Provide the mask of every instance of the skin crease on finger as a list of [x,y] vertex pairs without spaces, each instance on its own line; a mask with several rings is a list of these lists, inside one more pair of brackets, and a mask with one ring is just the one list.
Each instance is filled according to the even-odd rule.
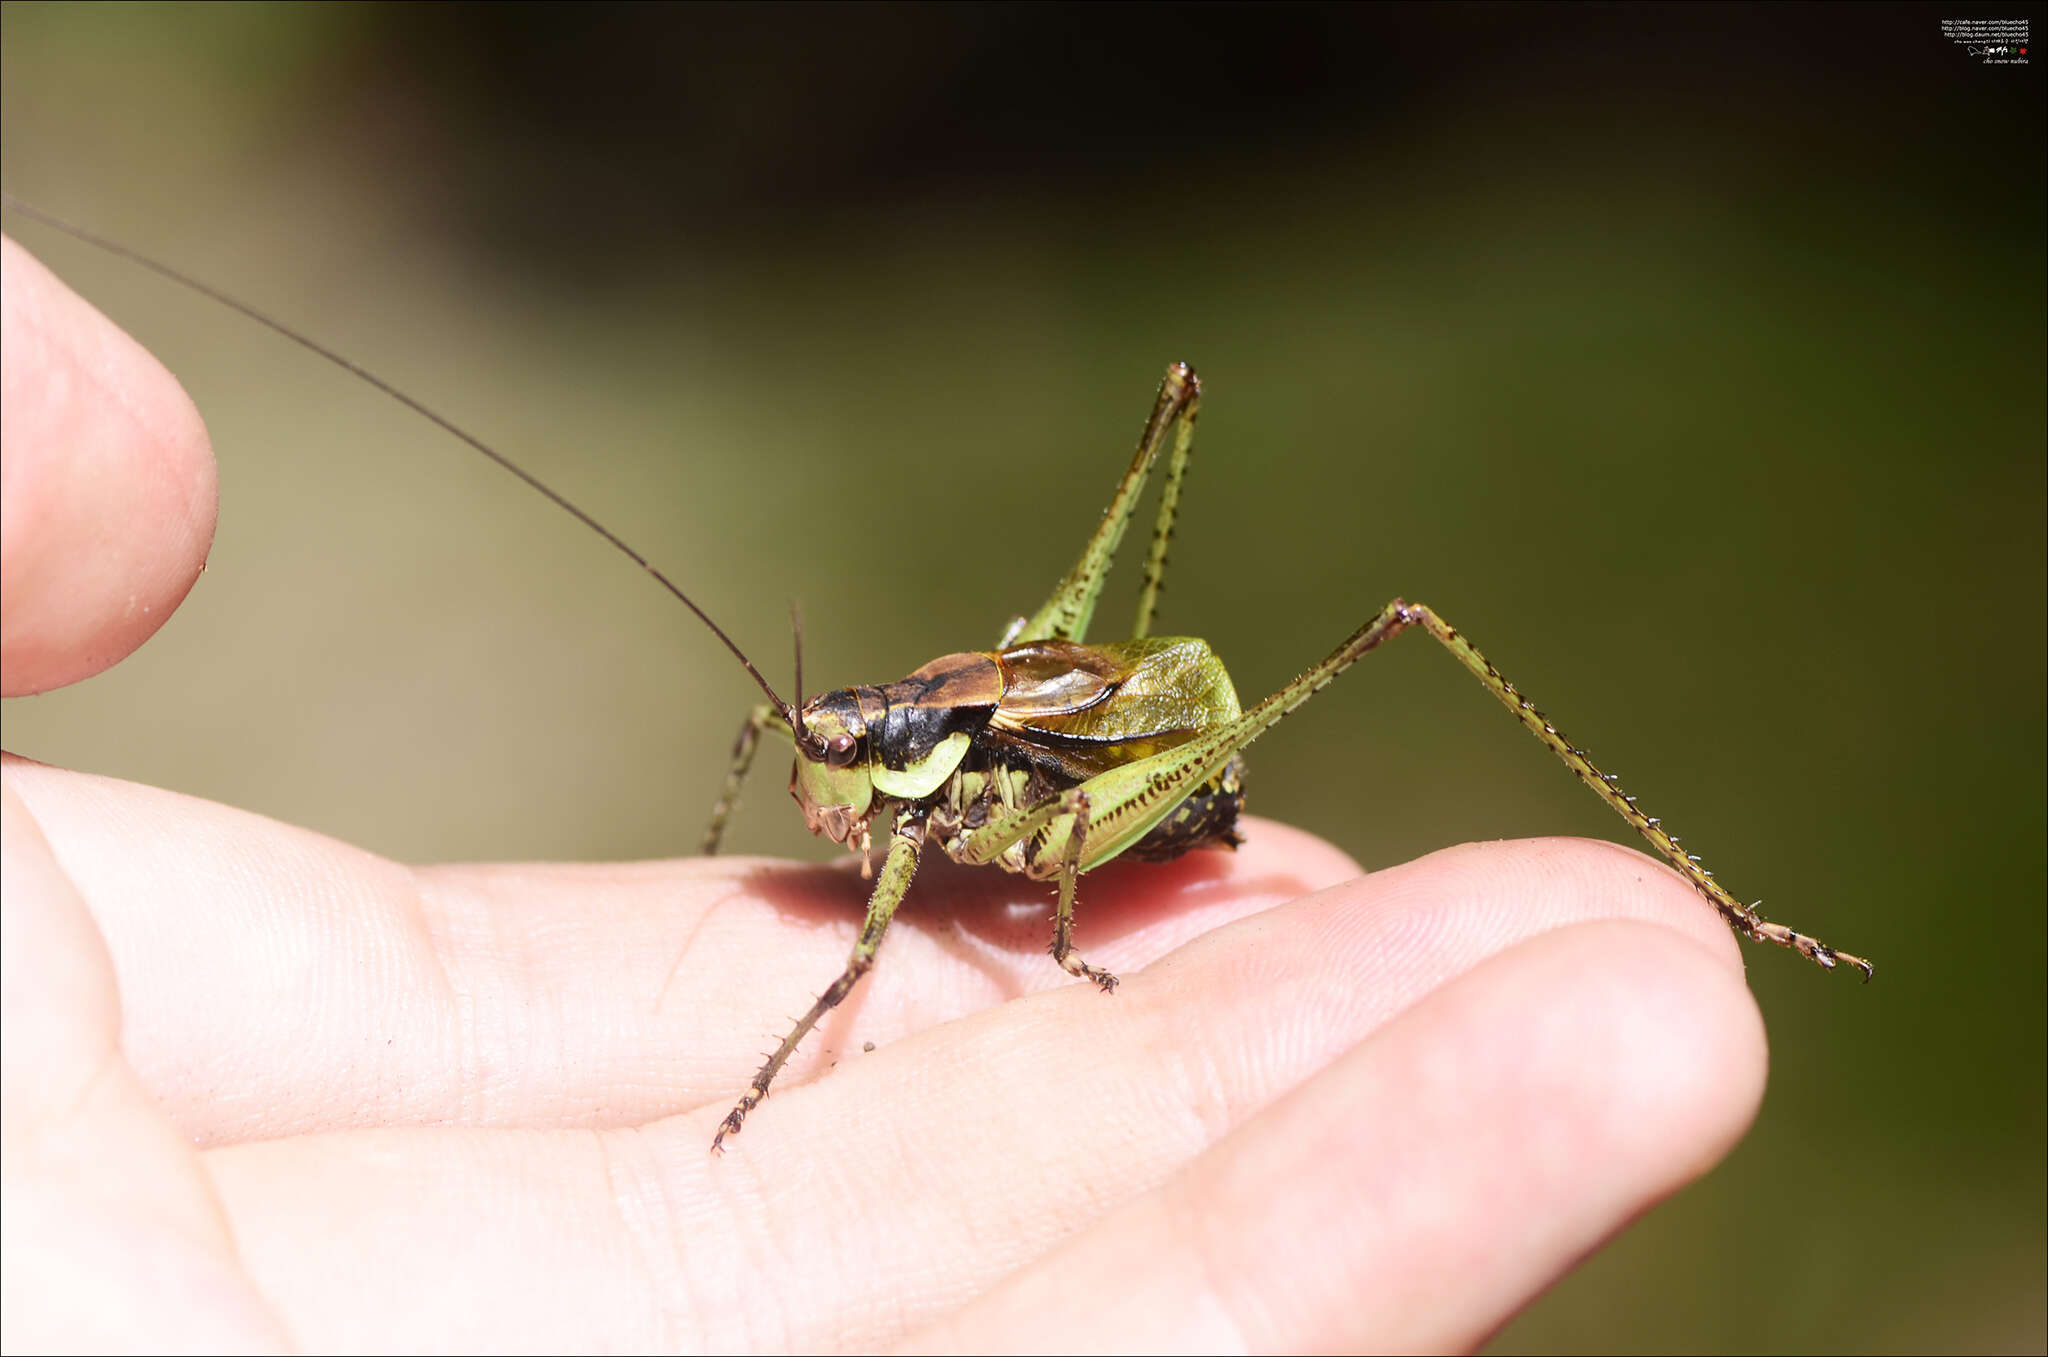
[[203,422],[180,385],[151,355],[75,294],[10,238],[0,239],[0,350],[7,357],[0,381],[0,687],[8,697],[46,691],[95,674],[133,651],[161,626],[197,580],[213,536],[217,510],[216,470]]

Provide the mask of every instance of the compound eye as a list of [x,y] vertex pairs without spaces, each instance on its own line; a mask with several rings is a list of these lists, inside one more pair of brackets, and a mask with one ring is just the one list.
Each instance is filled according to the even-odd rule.
[[857,741],[850,734],[842,733],[829,738],[825,744],[825,760],[828,766],[835,768],[845,768],[853,762],[857,748]]

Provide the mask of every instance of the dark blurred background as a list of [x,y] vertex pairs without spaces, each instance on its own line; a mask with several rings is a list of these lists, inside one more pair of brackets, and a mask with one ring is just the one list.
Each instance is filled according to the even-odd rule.
[[[778,679],[787,672],[786,600],[804,601],[811,685],[881,680],[994,635],[1040,601],[1095,521],[1168,360],[1196,361],[1209,393],[1163,623],[1213,640],[1250,699],[1280,684],[1396,593],[1434,603],[1765,911],[1880,962],[1868,989],[1771,950],[1750,953],[1777,1065],[1759,1126],[1730,1160],[1531,1308],[1499,1350],[2043,1350],[2044,1328],[2044,118],[2038,65],[1990,65],[1943,36],[1944,7],[605,7],[8,5],[0,53],[6,186],[283,314],[500,443],[686,582]],[[691,851],[752,688],[684,613],[571,521],[394,405],[193,297],[10,218],[27,244],[169,361],[206,411],[223,465],[223,525],[208,574],[164,633],[110,675],[6,709],[10,750],[214,797],[415,859],[663,856]],[[1445,656],[1419,640],[1375,656],[1253,752],[1254,809],[1318,829],[1374,868],[1465,839],[1621,829]],[[782,797],[776,768],[740,813],[736,849],[822,856]],[[1135,572],[1127,561],[1101,616],[1119,626]]]

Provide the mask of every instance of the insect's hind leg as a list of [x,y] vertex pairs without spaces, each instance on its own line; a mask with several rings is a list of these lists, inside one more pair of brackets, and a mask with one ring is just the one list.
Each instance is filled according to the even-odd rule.
[[737,802],[757,749],[760,734],[766,728],[788,733],[787,721],[777,709],[767,704],[759,704],[753,708],[736,738],[725,785],[714,807],[701,844],[701,855],[712,856],[719,852],[727,822]]
[[1191,369],[1185,369],[1185,389],[1180,408],[1178,431],[1163,483],[1152,539],[1143,571],[1131,639],[1143,639],[1149,637],[1159,595],[1163,589],[1169,547],[1176,519],[1184,479],[1190,459],[1200,401],[1200,382]]
[[816,1000],[760,1068],[749,1087],[722,1122],[710,1147],[714,1153],[721,1152],[723,1139],[740,1131],[746,1115],[766,1097],[770,1084],[804,1038],[832,1008],[841,1002],[873,965],[882,937],[912,882],[924,839],[924,820],[915,814],[906,814],[897,821],[881,871],[871,895],[863,925],[843,971]]
[[1427,606],[1396,599],[1346,645],[1357,643],[1358,656],[1411,626],[1419,626],[1445,647],[1587,786],[1640,834],[1704,896],[1736,931],[1753,940],[1766,941],[1793,949],[1829,970],[1839,961],[1858,968],[1867,980],[1875,969],[1865,959],[1834,949],[1791,928],[1762,920],[1753,905],[1745,906],[1728,893],[1699,862],[1698,856],[1684,852],[1679,839],[1664,829],[1659,819],[1646,814],[1617,786],[1614,775],[1602,772],[1584,751],[1569,740],[1457,630]]
[[[1025,642],[1049,639],[1083,642],[1105,579],[1154,460],[1176,422],[1182,424],[1167,501],[1163,503],[1160,526],[1169,536],[1178,496],[1178,478],[1184,471],[1193,427],[1181,417],[1190,413],[1199,395],[1199,381],[1191,367],[1180,362],[1169,367],[1132,460],[1079,559],[1038,611],[1027,619],[1013,619],[998,643],[999,648]],[[1158,591],[1157,572],[1163,572],[1165,542],[1156,534],[1153,551],[1158,565],[1148,561],[1146,586],[1140,601],[1140,623],[1147,623]],[[1142,625],[1136,635],[1145,635]]]

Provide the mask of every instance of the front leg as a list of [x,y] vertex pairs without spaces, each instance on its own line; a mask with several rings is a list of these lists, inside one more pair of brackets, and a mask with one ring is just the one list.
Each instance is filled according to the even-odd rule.
[[718,853],[727,821],[737,802],[757,749],[760,734],[765,729],[772,729],[788,736],[790,732],[787,721],[775,707],[765,704],[754,707],[736,738],[724,788],[714,807],[702,841],[701,854],[710,856]]
[[761,1067],[750,1087],[724,1119],[712,1143],[712,1152],[721,1152],[723,1139],[740,1131],[746,1115],[765,1098],[770,1084],[800,1043],[829,1010],[841,1002],[873,964],[880,941],[912,881],[925,836],[923,812],[908,809],[896,819],[888,851],[870,900],[863,926],[841,975],[823,992]]

